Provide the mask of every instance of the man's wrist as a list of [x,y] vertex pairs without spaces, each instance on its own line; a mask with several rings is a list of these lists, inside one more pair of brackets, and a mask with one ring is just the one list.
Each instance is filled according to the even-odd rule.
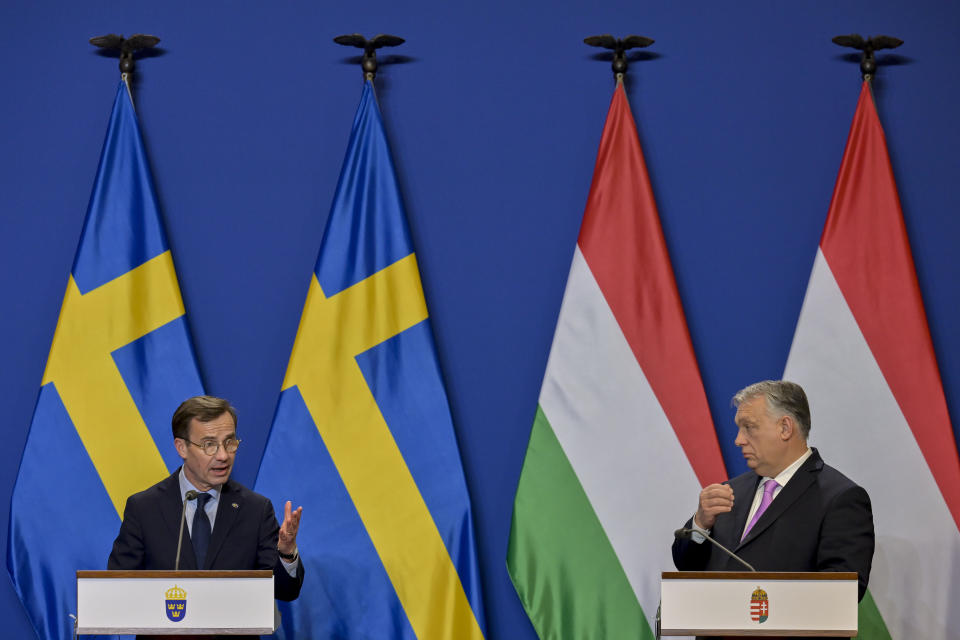
[[287,562],[287,563],[291,563],[297,560],[299,556],[299,553],[297,547],[295,547],[292,553],[287,554],[278,548],[278,553],[281,559]]
[[709,529],[703,527],[698,523],[696,513],[691,520],[693,531],[690,538],[697,544],[702,544],[705,540],[704,534],[709,535]]
[[695,513],[691,520],[693,528],[697,530],[705,533],[709,533],[711,527],[706,527],[700,524],[698,520],[697,514]]

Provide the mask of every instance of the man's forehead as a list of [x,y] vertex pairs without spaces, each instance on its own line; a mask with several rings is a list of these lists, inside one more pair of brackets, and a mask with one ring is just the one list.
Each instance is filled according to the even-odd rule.
[[214,441],[218,441],[222,439],[228,439],[235,438],[236,433],[231,432],[225,435],[221,435],[216,433],[207,433],[201,432],[196,438],[197,440],[204,441],[209,440]]
[[235,435],[235,424],[231,415],[226,412],[209,421],[201,421],[196,418],[191,419],[189,426],[189,430],[193,438],[217,438],[231,435]]
[[735,422],[738,424],[742,421],[754,421],[762,413],[766,411],[766,400],[764,396],[759,395],[745,400],[738,406],[735,418]]

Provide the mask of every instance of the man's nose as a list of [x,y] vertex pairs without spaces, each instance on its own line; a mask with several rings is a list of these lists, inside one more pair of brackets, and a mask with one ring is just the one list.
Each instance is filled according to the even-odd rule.
[[734,442],[735,446],[742,447],[746,445],[746,441],[743,435],[742,430],[738,430],[737,435]]

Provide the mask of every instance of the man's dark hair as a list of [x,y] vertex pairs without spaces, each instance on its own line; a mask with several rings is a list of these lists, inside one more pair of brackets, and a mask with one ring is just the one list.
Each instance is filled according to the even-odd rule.
[[805,393],[801,386],[792,382],[781,380],[776,381],[768,380],[753,384],[741,390],[734,396],[733,401],[734,406],[739,407],[741,403],[759,396],[765,396],[768,412],[773,417],[778,417],[773,414],[790,415],[798,425],[804,439],[808,439],[811,426],[811,419],[808,401]]
[[211,396],[195,396],[184,401],[176,410],[172,419],[172,430],[174,438],[188,439],[190,421],[195,418],[201,422],[208,422],[226,413],[230,414],[236,427],[237,421],[236,411],[227,400]]

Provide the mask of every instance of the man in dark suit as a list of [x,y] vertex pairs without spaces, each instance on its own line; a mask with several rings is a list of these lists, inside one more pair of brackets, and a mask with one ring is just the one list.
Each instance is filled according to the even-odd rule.
[[[859,577],[859,598],[863,598],[867,586],[874,549],[874,532],[870,500],[865,490],[823,461],[818,451],[806,445],[810,429],[810,411],[805,393],[799,385],[784,381],[763,381],[745,388],[734,396],[738,434],[735,441],[751,470],[722,484],[712,484],[701,490],[697,511],[685,526],[706,533],[761,571],[856,571]],[[673,557],[678,570],[742,571],[742,566],[695,533],[692,539],[674,540]]]
[[207,396],[198,396],[184,401],[173,415],[172,426],[175,446],[184,464],[169,477],[128,499],[122,524],[108,561],[109,570],[171,570],[177,563],[178,534],[181,522],[181,511],[188,492],[196,491],[198,498],[187,501],[184,532],[179,569],[239,570],[266,569],[274,571],[275,598],[288,601],[298,598],[305,572],[297,551],[296,538],[303,507],[293,510],[290,502],[286,502],[284,522],[279,526],[270,500],[229,479],[239,442],[236,436],[236,412],[226,400]]

